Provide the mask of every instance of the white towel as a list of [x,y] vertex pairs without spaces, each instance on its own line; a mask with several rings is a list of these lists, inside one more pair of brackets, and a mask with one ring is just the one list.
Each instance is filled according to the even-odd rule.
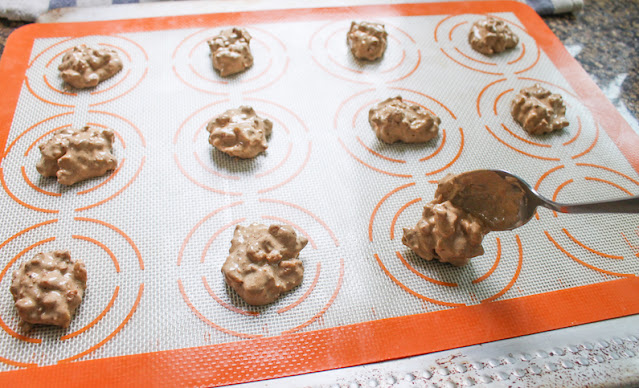
[[[0,0],[0,17],[14,20],[33,21],[40,15],[50,10],[68,7],[93,7],[120,4],[143,3],[159,1],[171,1],[169,0]],[[584,0],[518,0],[527,3],[541,15],[556,14],[572,12],[576,12],[582,9],[584,4]]]

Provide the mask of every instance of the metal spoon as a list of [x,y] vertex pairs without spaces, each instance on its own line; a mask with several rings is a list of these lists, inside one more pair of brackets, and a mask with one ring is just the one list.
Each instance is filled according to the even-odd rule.
[[639,213],[639,196],[621,199],[587,203],[565,204],[549,200],[538,193],[525,181],[519,177],[509,172],[502,170],[475,170],[461,174],[467,179],[472,179],[473,174],[479,174],[491,171],[503,178],[512,177],[508,180],[516,179],[516,180],[524,194],[524,199],[521,204],[518,220],[500,230],[511,230],[527,223],[534,216],[537,206],[542,206],[549,209],[563,213]]

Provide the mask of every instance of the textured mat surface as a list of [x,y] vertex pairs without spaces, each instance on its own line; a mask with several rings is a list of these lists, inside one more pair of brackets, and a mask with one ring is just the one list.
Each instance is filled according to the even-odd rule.
[[[321,13],[301,10],[155,19],[139,22],[106,22],[28,27],[10,39],[2,61],[5,95],[1,114],[6,118],[0,209],[12,219],[0,228],[2,267],[0,289],[8,290],[12,271],[37,252],[65,248],[86,262],[89,275],[87,295],[69,329],[39,328],[25,335],[17,329],[17,315],[8,291],[0,301],[0,368],[7,371],[30,366],[58,365],[0,374],[0,380],[69,372],[85,383],[98,377],[101,384],[130,383],[130,376],[168,376],[187,385],[234,383],[401,357],[637,313],[639,302],[626,300],[627,290],[637,289],[639,242],[637,215],[556,215],[544,209],[523,229],[489,234],[483,243],[486,253],[462,268],[421,260],[401,244],[402,228],[414,225],[443,175],[481,168],[503,168],[521,175],[548,197],[567,202],[620,197],[639,193],[638,165],[631,151],[638,140],[601,94],[586,94],[593,86],[531,9],[515,3],[491,5],[471,3],[452,9],[450,4],[328,9]],[[270,306],[249,307],[224,283],[220,268],[226,257],[234,225],[249,222],[288,223],[311,241],[301,255],[306,271],[302,285]],[[112,128],[117,134],[115,153],[121,165],[113,174],[66,188],[39,176],[34,167],[39,158],[38,145],[56,128],[86,124]],[[275,123],[268,151],[254,160],[234,160],[210,148],[204,126],[215,115],[244,103]],[[369,107],[395,94],[424,107],[441,117],[441,135],[424,145],[386,145],[377,140],[367,121]],[[518,90],[537,82],[565,97],[569,127],[547,137],[529,137],[509,116],[510,101]],[[117,49],[125,69],[93,90],[66,92],[56,69],[63,52],[82,43]],[[243,24],[251,32],[255,66],[241,75],[223,80],[212,69],[206,40],[225,26]],[[467,43],[467,29],[486,11],[507,21],[520,37],[519,47],[490,59],[474,52]],[[383,21],[390,35],[388,49],[382,61],[366,64],[354,62],[344,42],[352,19]],[[104,380],[104,365],[125,370],[118,380]],[[138,371],[127,370],[131,363],[146,366]],[[442,330],[435,340],[428,332]]]

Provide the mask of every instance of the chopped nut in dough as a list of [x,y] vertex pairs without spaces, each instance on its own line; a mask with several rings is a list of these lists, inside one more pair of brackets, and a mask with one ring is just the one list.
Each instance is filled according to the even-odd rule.
[[412,249],[418,256],[429,261],[435,259],[444,262],[448,262],[456,266],[462,266],[467,264],[471,258],[483,254],[484,250],[481,244],[483,237],[488,231],[480,219],[447,201],[440,203],[434,201],[427,204],[424,208],[422,217],[414,228],[404,228],[402,243]]
[[221,76],[224,77],[241,72],[249,68],[253,65],[253,57],[250,50],[250,45],[251,35],[243,28],[234,27],[230,29],[222,30],[219,34],[208,41],[214,68],[219,71]]
[[86,288],[87,274],[84,263],[80,260],[72,260],[68,251],[60,250],[51,252],[39,253],[29,260],[25,262],[13,273],[10,291],[14,299],[16,308],[21,319],[20,325],[27,332],[34,324],[53,325],[60,326],[64,328],[68,327],[78,306],[81,302]]
[[379,103],[369,111],[369,122],[379,139],[390,144],[400,141],[407,143],[418,143],[427,142],[437,135],[441,121],[440,118],[434,115],[417,105],[410,105],[402,100],[401,96],[388,99]]
[[270,120],[258,116],[252,107],[246,106],[241,106],[237,109],[230,109],[213,119],[207,126],[207,131],[210,133],[209,138],[209,143],[219,150],[229,155],[241,158],[253,158],[268,148],[267,138],[271,133],[273,124]]
[[565,117],[566,109],[561,95],[552,93],[538,84],[521,90],[514,98],[511,105],[511,113],[513,117],[528,133],[537,135],[559,130],[569,125],[569,123]]
[[353,21],[347,36],[347,43],[353,55],[359,59],[364,59],[372,61],[382,57],[387,47],[387,34],[383,24],[378,23],[366,22],[357,23]]
[[106,48],[92,48],[82,44],[82,45],[74,47],[63,56],[62,62],[58,67],[61,77],[69,85],[77,89],[93,87],[116,74],[122,69],[123,65],[118,53],[114,50]]
[[514,34],[508,25],[504,21],[493,18],[487,18],[487,19],[476,21],[472,26],[470,30],[468,39],[470,44],[473,49],[481,53],[489,56],[495,54],[500,53],[508,49],[515,48],[519,41],[518,36]]
[[57,177],[58,182],[65,185],[72,185],[80,181],[103,175],[108,171],[117,168],[117,160],[112,153],[112,147],[114,140],[114,133],[108,129],[99,129],[86,126],[78,130],[69,128],[65,128],[55,131],[52,138],[39,146],[42,156],[36,167],[39,173],[45,177]]
[[251,305],[263,305],[271,303],[278,299],[280,295],[298,286],[303,281],[303,265],[299,257],[300,252],[308,242],[306,238],[298,235],[290,226],[276,225],[251,224],[247,227],[239,225],[235,229],[228,256],[222,268],[227,284],[235,290],[241,298]]

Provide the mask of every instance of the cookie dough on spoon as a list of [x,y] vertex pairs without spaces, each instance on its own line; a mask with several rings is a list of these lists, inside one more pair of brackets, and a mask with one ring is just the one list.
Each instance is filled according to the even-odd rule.
[[491,171],[484,171],[480,173],[465,173],[457,175],[448,175],[439,181],[434,200],[424,207],[422,217],[414,228],[404,228],[403,243],[424,259],[451,263],[456,266],[466,265],[470,259],[484,253],[481,243],[485,235],[491,231],[510,230],[520,221],[522,210],[525,206],[525,198],[523,190],[517,180],[505,178]]

